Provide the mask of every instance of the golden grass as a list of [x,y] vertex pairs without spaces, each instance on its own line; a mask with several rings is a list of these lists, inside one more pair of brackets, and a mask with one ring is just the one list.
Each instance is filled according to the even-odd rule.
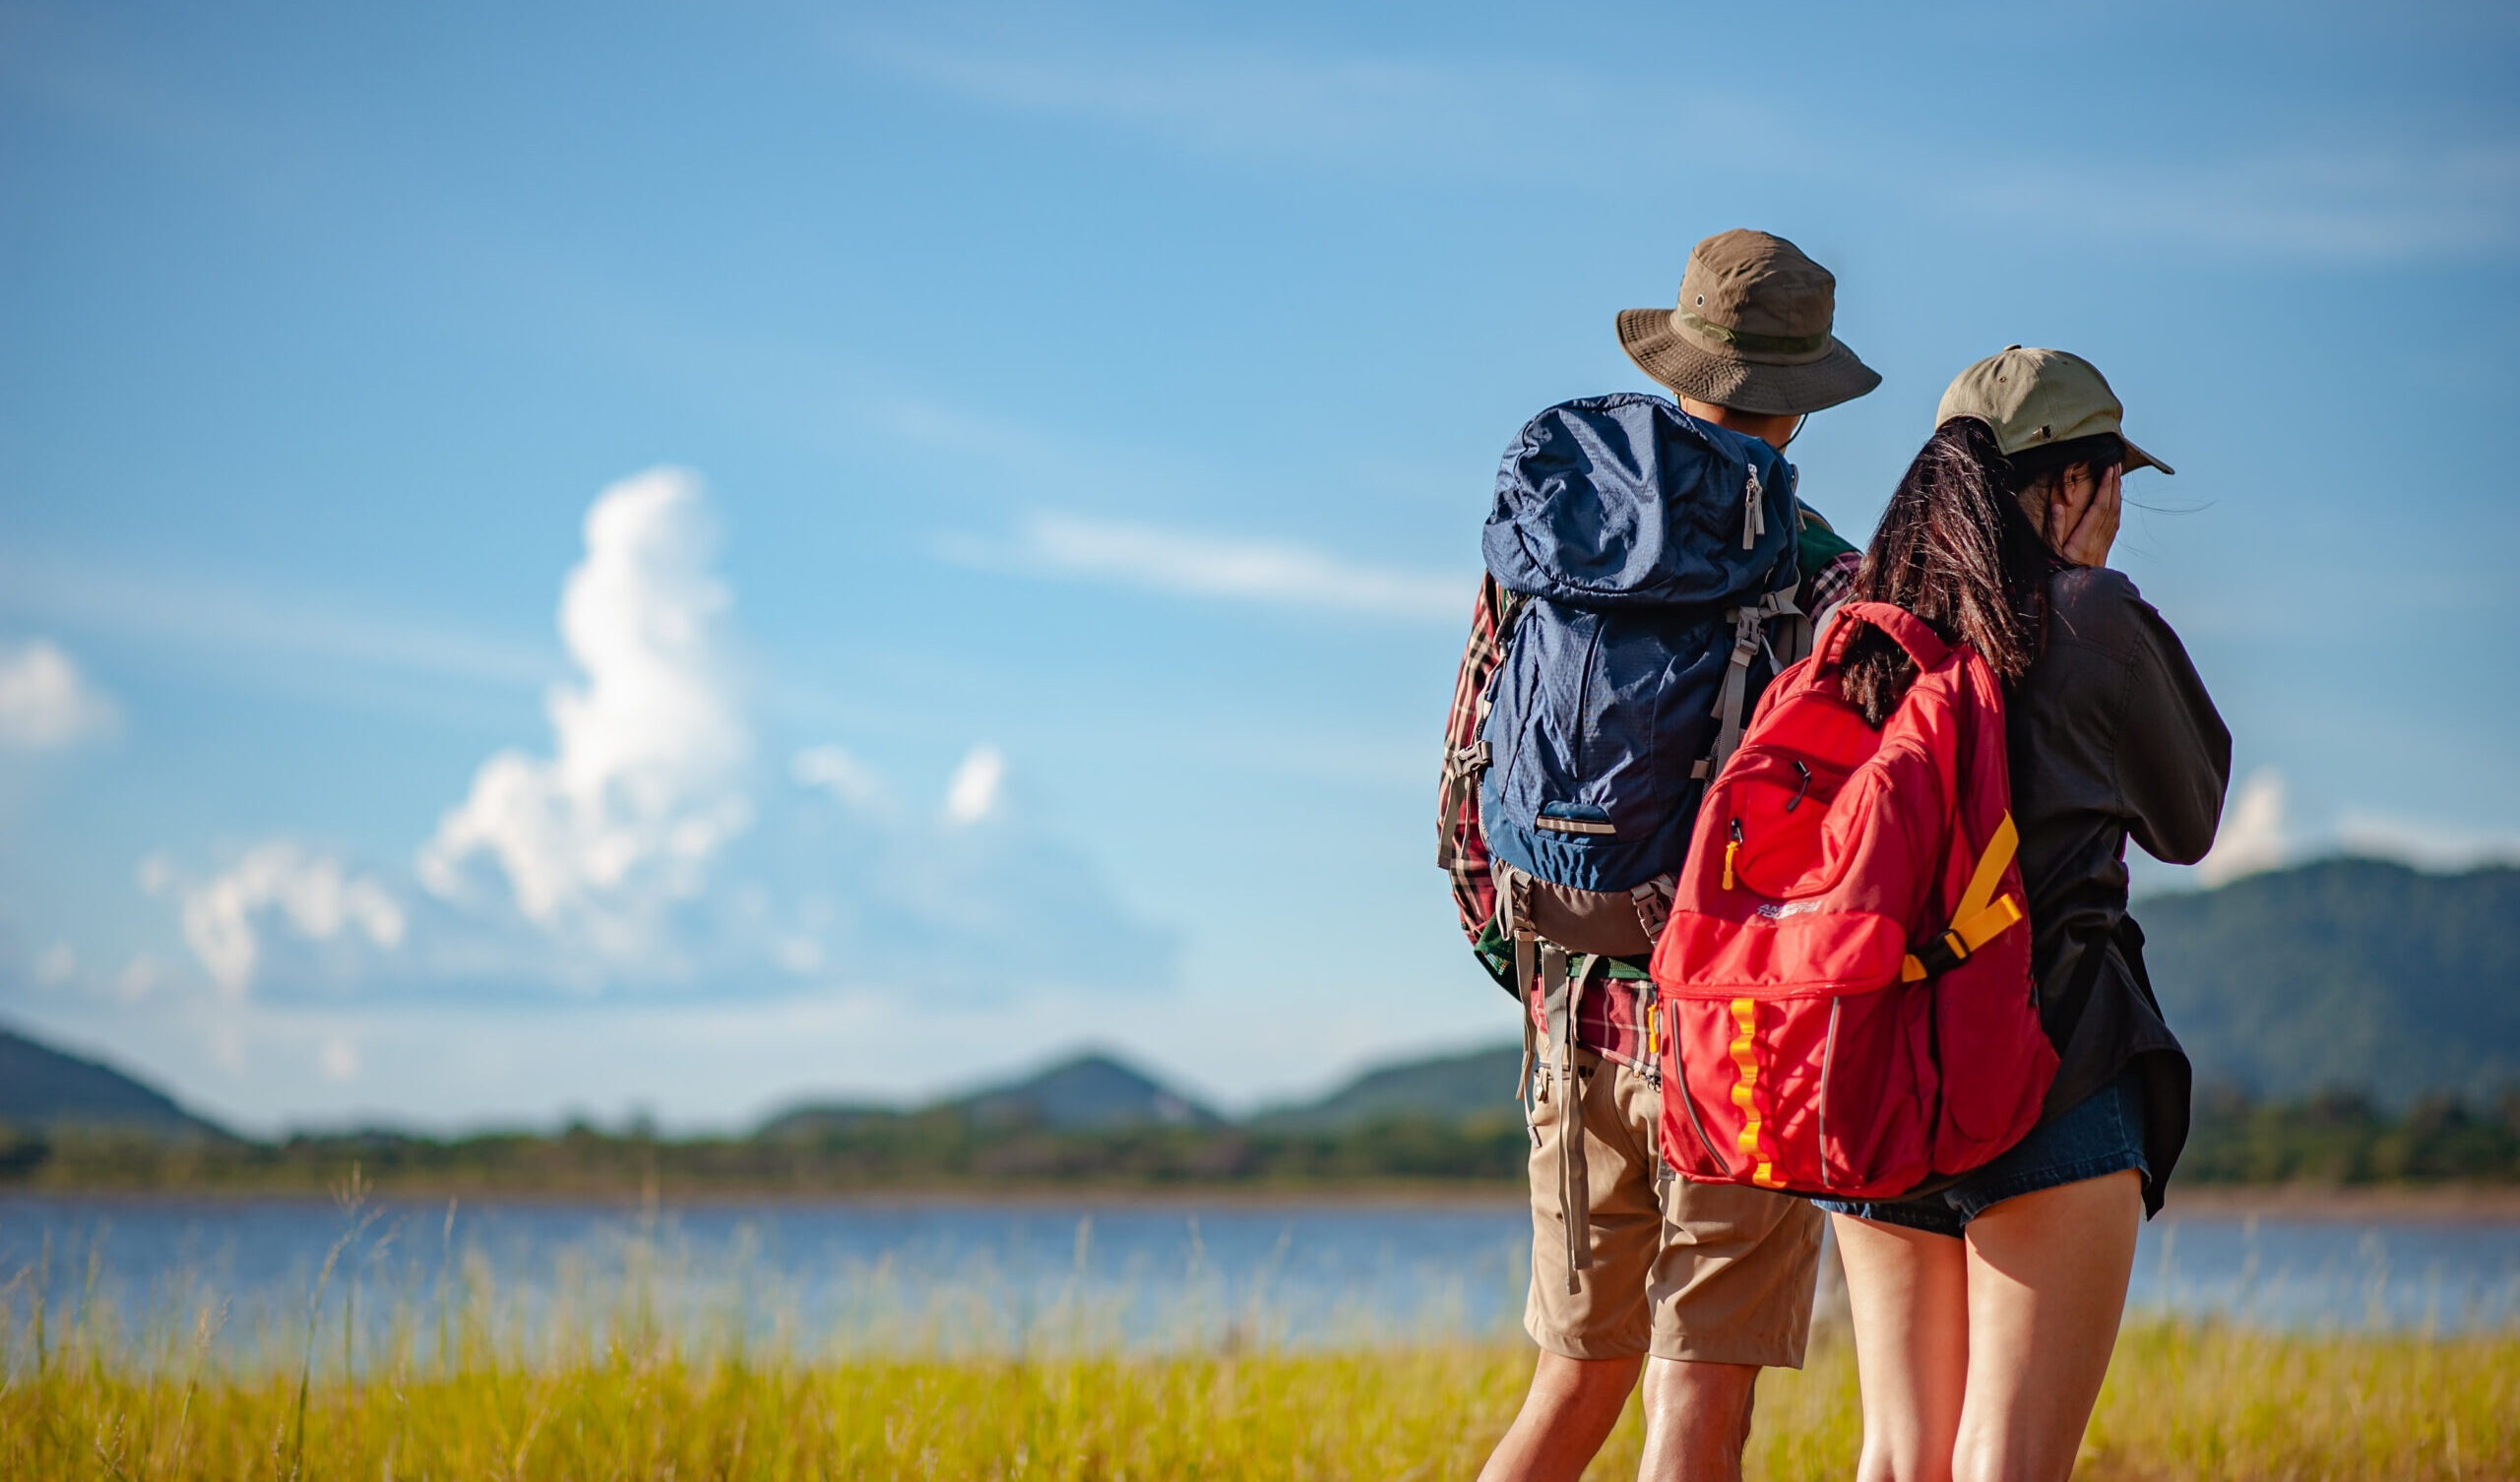
[[[1514,1346],[1475,1344],[1329,1354],[1053,1356],[1020,1360],[697,1356],[665,1340],[544,1364],[471,1352],[440,1365],[392,1358],[357,1380],[300,1382],[298,1374],[177,1365],[151,1373],[69,1342],[10,1376],[0,1394],[0,1475],[12,1478],[1050,1478],[1071,1479],[1469,1477],[1512,1415],[1530,1360]],[[2520,1338],[2278,1336],[2210,1328],[2132,1328],[2122,1341],[2078,1475],[2099,1478],[2520,1478]],[[1860,1432],[1849,1344],[1824,1340],[1807,1372],[1770,1374],[1762,1385],[1749,1470],[1758,1479],[1849,1477]],[[1590,1476],[1633,1476],[1642,1433],[1633,1409]]]
[[[1117,1325],[1082,1306],[1024,1333],[986,1333],[985,1306],[941,1302],[911,1328],[850,1320],[817,1340],[745,1315],[796,1309],[741,1272],[691,1309],[666,1294],[696,1289],[693,1272],[664,1270],[652,1240],[633,1240],[617,1262],[570,1262],[575,1275],[542,1295],[501,1290],[477,1252],[455,1259],[450,1215],[436,1279],[362,1297],[354,1256],[377,1218],[350,1191],[345,1228],[298,1311],[245,1323],[196,1285],[163,1286],[132,1329],[100,1294],[94,1249],[71,1313],[46,1300],[42,1266],[0,1283],[0,1482],[359,1479],[1367,1479],[1471,1477],[1512,1417],[1530,1373],[1530,1350],[1499,1338],[1281,1353],[1237,1335],[1270,1330],[1263,1312],[1220,1329],[1186,1311],[1168,1352],[1131,1352]],[[2123,1333],[2076,1475],[2096,1479],[2520,1479],[2520,1330],[2458,1335],[2293,1333],[2150,1319]],[[1752,1479],[1849,1478],[1861,1439],[1855,1362],[1843,1328],[1822,1326],[1807,1370],[1764,1377],[1747,1466]],[[1634,1404],[1588,1477],[1633,1477],[1644,1437]]]

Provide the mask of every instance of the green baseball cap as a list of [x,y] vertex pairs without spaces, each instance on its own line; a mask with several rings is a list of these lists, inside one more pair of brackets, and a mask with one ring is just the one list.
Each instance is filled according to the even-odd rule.
[[2151,466],[2169,475],[2175,470],[2126,438],[2121,427],[2123,407],[2099,370],[2088,361],[2066,351],[2013,345],[1967,368],[1947,387],[1936,412],[1936,426],[1957,416],[1975,417],[1991,425],[2001,451],[2008,457],[2029,449],[2106,433],[2116,435],[2123,446],[2125,469]]

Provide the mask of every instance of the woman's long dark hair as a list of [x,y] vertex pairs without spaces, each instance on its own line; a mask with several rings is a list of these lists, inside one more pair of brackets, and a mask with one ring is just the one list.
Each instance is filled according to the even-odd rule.
[[[2018,492],[2077,463],[2101,469],[2123,458],[2115,436],[2080,440],[2007,461],[1988,424],[1976,418],[1956,417],[1939,426],[1902,477],[1866,551],[1852,593],[1857,599],[1891,602],[1921,617],[1944,639],[1974,647],[2008,687],[2021,678],[2044,646],[2047,579],[2058,561],[2019,505]],[[1842,691],[1876,729],[1894,711],[1918,673],[1912,659],[1885,634],[1868,626],[1850,640],[1842,671]]]

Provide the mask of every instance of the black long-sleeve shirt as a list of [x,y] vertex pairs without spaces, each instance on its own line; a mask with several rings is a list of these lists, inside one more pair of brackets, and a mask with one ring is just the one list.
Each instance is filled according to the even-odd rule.
[[2123,574],[2105,568],[2065,568],[2051,576],[2046,646],[2009,700],[2007,710],[2013,812],[2020,834],[2019,858],[2027,893],[2043,1022],[2062,1061],[2046,1108],[2051,1117],[2104,1087],[2132,1063],[2143,1081],[2148,1210],[2156,1213],[2189,1129],[2192,1070],[2164,1019],[2142,963],[2142,934],[2128,913],[2127,838],[2168,863],[2192,864],[2212,846],[2229,778],[2232,739],[2177,637]]

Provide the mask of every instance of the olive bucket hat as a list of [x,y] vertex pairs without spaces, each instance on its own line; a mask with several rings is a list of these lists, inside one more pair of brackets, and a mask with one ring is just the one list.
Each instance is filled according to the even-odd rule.
[[2033,448],[2106,434],[2114,434],[2123,447],[2125,470],[2151,466],[2168,475],[2175,470],[2126,438],[2122,429],[2123,406],[2098,368],[2070,352],[2014,344],[1966,368],[1947,388],[1936,410],[1935,426],[1959,416],[1977,417],[1992,427],[1999,449],[2008,458]]
[[1616,316],[1617,337],[1629,356],[1649,377],[1692,399],[1759,414],[1810,413],[1859,397],[1878,387],[1881,378],[1833,336],[1835,278],[1789,241],[1765,232],[1733,228],[1698,242],[1685,267],[1675,309],[1626,309]]

